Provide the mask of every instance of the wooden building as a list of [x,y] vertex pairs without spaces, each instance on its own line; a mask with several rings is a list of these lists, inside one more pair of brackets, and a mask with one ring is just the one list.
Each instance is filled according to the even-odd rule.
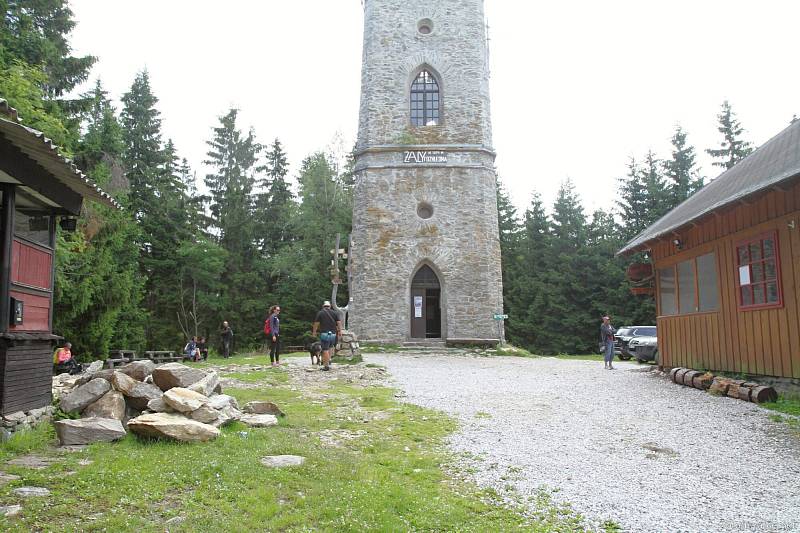
[[654,269],[660,365],[667,367],[684,367],[795,379],[800,378],[800,121],[796,121],[738,164],[725,172],[629,242],[619,254],[649,251]]
[[52,333],[53,317],[54,253],[56,222],[68,229],[74,229],[75,219],[80,213],[84,197],[112,206],[118,206],[115,201],[79,172],[75,166],[61,156],[54,145],[42,133],[21,124],[14,109],[9,107],[5,100],[0,99],[0,415],[43,407],[51,403],[52,354],[58,337]]

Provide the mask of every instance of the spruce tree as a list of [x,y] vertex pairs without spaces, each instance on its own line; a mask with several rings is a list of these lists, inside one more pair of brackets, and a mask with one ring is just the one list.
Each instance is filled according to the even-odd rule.
[[241,333],[237,335],[240,348],[254,345],[260,338],[260,332],[269,304],[267,299],[267,266],[257,248],[258,221],[255,212],[256,199],[254,189],[257,182],[258,158],[262,148],[256,141],[253,130],[244,135],[237,125],[238,110],[230,109],[220,120],[220,124],[213,129],[213,138],[207,142],[209,148],[205,163],[211,170],[204,178],[209,192],[210,229],[226,258],[219,280],[221,289],[219,306],[223,315],[219,320],[228,320],[233,328]]
[[644,185],[646,194],[644,226],[648,226],[663,216],[672,207],[669,192],[662,174],[663,162],[650,150],[645,156],[644,162],[641,170],[642,174],[642,181]]
[[[143,347],[143,313],[140,306],[142,295],[142,283],[138,271],[139,250],[137,244],[139,237],[139,229],[129,210],[108,208],[87,201],[76,232],[59,234],[57,247],[56,296],[54,329],[72,342],[78,352],[88,357],[106,354],[113,347],[139,349]],[[108,191],[114,174],[119,169],[122,147],[122,133],[113,108],[99,82],[87,100],[93,103],[86,116],[85,135],[77,150],[76,160],[83,170]],[[114,193],[123,206],[127,204],[126,190],[118,190]]]
[[288,160],[280,141],[276,138],[266,154],[266,176],[261,185],[262,190],[257,199],[257,217],[259,221],[259,234],[258,239],[262,252],[267,256],[272,256],[283,246],[291,240],[290,222],[295,208],[294,196],[286,179],[288,172]]
[[671,139],[672,148],[671,159],[664,161],[665,176],[669,183],[669,208],[676,206],[702,187],[704,179],[698,174],[695,151],[694,147],[687,144],[687,133],[678,124]]
[[4,0],[1,4],[3,8],[0,23],[0,60],[9,64],[16,60],[31,66],[41,67],[45,77],[42,81],[42,88],[49,97],[58,97],[68,92],[85,80],[96,58],[91,56],[73,57],[68,37],[76,23],[66,0],[46,0],[42,1],[18,0]]
[[716,159],[712,164],[727,170],[749,155],[753,150],[752,144],[741,138],[744,132],[744,129],[736,117],[728,100],[725,100],[722,105],[722,109],[717,116],[718,122],[718,131],[722,134],[723,139],[719,148],[706,150],[707,153]]
[[628,171],[625,177],[619,179],[619,197],[617,203],[622,221],[626,240],[630,239],[641,232],[647,226],[648,216],[648,194],[641,166],[636,161],[634,157],[629,157]]
[[164,155],[162,149],[160,112],[155,107],[158,101],[151,89],[147,71],[141,71],[136,77],[129,91],[122,96],[123,108],[121,115],[121,121],[123,126],[124,158],[127,178],[130,183],[130,196],[131,208],[138,220],[142,220],[156,201],[160,193],[160,170],[164,162]]

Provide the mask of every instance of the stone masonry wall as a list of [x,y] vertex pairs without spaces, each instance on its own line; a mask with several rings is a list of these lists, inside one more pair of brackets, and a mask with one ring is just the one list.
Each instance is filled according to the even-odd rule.
[[[423,263],[429,264],[439,276],[442,287],[443,337],[450,339],[498,339],[497,325],[491,318],[492,313],[502,310],[502,286],[494,172],[490,169],[440,168],[396,168],[388,170],[366,170],[360,173],[356,186],[356,198],[380,198],[380,202],[356,202],[353,221],[352,276],[350,327],[363,339],[405,341],[410,335],[410,288],[413,275]],[[416,215],[417,206],[423,200],[434,207],[433,217],[424,221]]]
[[[491,133],[487,52],[483,0],[368,0],[365,5],[365,17],[361,99],[358,148],[404,142],[415,136],[426,144],[445,144],[450,143],[492,146]],[[439,81],[442,101],[443,121],[440,127],[410,129],[410,103],[408,88],[422,65],[429,66]],[[433,25],[431,34],[423,35],[417,31],[417,23],[423,19],[430,19]]]
[[[404,341],[410,337],[412,277],[422,264],[429,264],[438,275],[442,291],[442,336],[446,339],[498,339],[498,330],[491,314],[502,311],[502,283],[488,84],[488,61],[482,0],[366,0],[361,105],[355,169],[355,194],[350,271],[350,327],[364,340]],[[421,68],[428,68],[437,78],[442,96],[440,126],[411,127],[409,93],[411,83]],[[447,163],[406,163],[402,154],[408,149],[446,151]],[[433,206],[433,217],[424,220],[416,214],[421,201]],[[429,18],[433,31],[426,36],[417,31],[418,22]]]

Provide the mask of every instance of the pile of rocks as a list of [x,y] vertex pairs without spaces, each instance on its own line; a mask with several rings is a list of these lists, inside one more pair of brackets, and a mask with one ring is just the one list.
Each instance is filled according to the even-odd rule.
[[81,418],[60,420],[54,423],[61,445],[74,445],[116,440],[125,436],[127,430],[145,437],[166,438],[186,442],[202,442],[216,438],[220,433],[218,428],[237,419],[252,427],[264,427],[277,424],[276,414],[253,412],[253,405],[267,402],[252,402],[246,406],[248,413],[240,411],[235,398],[222,393],[218,375],[215,371],[207,372],[178,363],[169,363],[156,366],[152,361],[142,360],[111,370],[91,369],[76,379],[59,379],[58,396],[61,409],[68,413],[80,413]]
[[25,411],[19,411],[10,413],[0,417],[0,443],[8,440],[15,432],[31,428],[40,423],[51,419],[55,409],[52,405]]
[[347,330],[343,330],[341,336],[340,341],[335,348],[335,355],[338,356],[347,358],[360,357],[361,355],[358,339],[355,333]]

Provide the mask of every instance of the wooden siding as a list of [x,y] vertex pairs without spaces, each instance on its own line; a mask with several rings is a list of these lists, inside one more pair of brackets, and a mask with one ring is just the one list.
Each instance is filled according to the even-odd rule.
[[11,282],[47,290],[51,289],[52,265],[53,267],[52,252],[29,243],[14,238],[12,250],[11,267]]
[[[786,190],[773,189],[747,203],[742,203],[721,213],[708,216],[688,229],[671,235],[654,244],[651,250],[655,268],[660,269],[714,251],[717,262],[720,298],[718,311],[674,316],[658,316],[657,321],[661,364],[668,367],[683,366],[693,368],[793,378],[800,378],[800,249],[800,183]],[[783,306],[777,308],[738,310],[736,242],[775,230],[777,234]],[[676,237],[683,244],[679,250],[672,242]]]
[[11,297],[24,301],[23,316],[23,322],[20,326],[10,325],[8,331],[31,332],[50,332],[50,314],[51,296],[48,294],[39,295],[12,289],[10,293]]
[[52,372],[52,349],[49,341],[37,341],[23,343],[13,346],[0,347],[0,414],[4,414],[44,407],[51,403]]

